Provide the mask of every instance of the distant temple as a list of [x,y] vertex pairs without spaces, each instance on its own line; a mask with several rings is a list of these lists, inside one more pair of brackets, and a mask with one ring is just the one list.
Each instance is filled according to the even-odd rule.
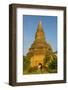
[[46,59],[48,55],[50,55],[53,51],[50,45],[47,43],[44,33],[41,21],[40,21],[38,25],[37,30],[35,35],[35,39],[33,43],[29,49],[29,53],[28,51],[27,56],[31,57],[30,58],[30,63],[31,67],[34,67],[39,65],[39,64],[43,65],[44,63],[44,57]]

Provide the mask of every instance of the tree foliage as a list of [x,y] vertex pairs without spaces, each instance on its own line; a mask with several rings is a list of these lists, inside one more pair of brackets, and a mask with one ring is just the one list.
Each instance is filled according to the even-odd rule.
[[23,70],[29,69],[28,68],[30,65],[30,61],[29,57],[25,56],[23,56]]
[[54,58],[50,64],[49,63],[49,68],[53,69],[57,69],[57,58]]
[[45,56],[44,61],[44,66],[46,66],[48,70],[48,72],[57,72],[57,56],[55,54],[52,54]]

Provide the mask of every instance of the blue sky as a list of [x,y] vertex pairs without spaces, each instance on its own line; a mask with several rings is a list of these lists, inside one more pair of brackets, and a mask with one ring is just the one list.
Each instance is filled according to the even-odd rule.
[[23,18],[23,23],[24,27],[23,25],[24,35],[24,41],[23,39],[24,47],[24,55],[26,55],[26,54],[31,46],[31,45],[33,42],[35,38],[35,34],[38,26],[39,21],[43,22],[42,23],[43,28],[45,35],[46,41],[50,44],[53,49],[53,51],[57,51],[57,16],[36,16],[32,15],[34,16],[28,15],[24,15]]

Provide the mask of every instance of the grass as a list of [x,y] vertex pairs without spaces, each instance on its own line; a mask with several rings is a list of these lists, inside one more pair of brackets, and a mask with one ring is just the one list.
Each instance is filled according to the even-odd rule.
[[38,67],[33,67],[35,68],[30,68],[26,70],[23,71],[24,76],[25,75],[30,74],[40,74],[53,73],[57,73],[57,69],[51,69],[47,68],[49,69],[45,68],[40,69],[42,70],[38,69],[36,68]]

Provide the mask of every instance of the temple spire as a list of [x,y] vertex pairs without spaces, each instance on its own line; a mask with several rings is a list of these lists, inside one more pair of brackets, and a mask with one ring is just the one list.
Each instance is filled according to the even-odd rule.
[[39,25],[42,26],[42,22],[40,21],[39,20]]
[[42,31],[43,31],[42,23],[43,22],[39,21],[37,29],[37,32]]
[[45,37],[42,25],[42,23],[43,22],[39,21],[36,34],[35,36],[35,40],[38,40],[45,41]]

